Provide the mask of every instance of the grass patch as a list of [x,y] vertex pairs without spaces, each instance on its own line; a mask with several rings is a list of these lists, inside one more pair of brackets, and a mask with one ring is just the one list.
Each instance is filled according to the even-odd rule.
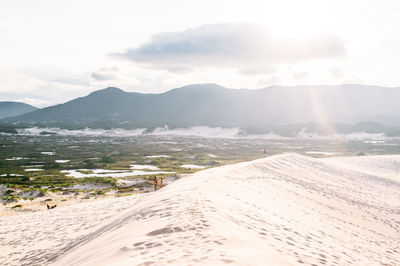
[[124,193],[120,194],[116,194],[115,197],[124,197],[133,195],[133,193]]

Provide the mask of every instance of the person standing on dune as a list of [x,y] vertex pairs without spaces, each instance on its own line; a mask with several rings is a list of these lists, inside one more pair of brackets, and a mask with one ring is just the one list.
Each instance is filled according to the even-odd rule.
[[154,187],[154,191],[158,190],[157,189],[158,181],[157,182],[157,178],[155,175],[153,181]]
[[267,149],[264,148],[264,157],[267,157]]
[[160,188],[163,188],[163,177],[161,177],[160,180]]

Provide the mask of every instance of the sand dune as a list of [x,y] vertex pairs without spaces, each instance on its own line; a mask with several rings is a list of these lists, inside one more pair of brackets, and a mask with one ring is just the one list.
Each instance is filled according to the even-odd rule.
[[400,265],[400,252],[398,248],[400,241],[400,156],[379,156],[315,159],[294,154],[284,154],[254,161],[205,170],[183,178],[155,193],[150,193],[138,196],[101,200],[47,211],[11,217],[0,218],[0,264],[15,265],[144,265],[191,264],[214,265],[229,263],[243,265],[290,265],[294,264],[337,265]]

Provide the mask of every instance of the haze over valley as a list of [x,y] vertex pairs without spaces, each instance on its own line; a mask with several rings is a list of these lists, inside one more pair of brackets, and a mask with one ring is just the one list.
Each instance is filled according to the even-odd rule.
[[102,128],[148,129],[144,133],[150,133],[156,129],[166,127],[170,129],[179,128],[206,127],[239,128],[237,135],[255,135],[271,133],[285,137],[293,137],[303,131],[325,135],[356,133],[360,132],[375,133],[384,133],[390,136],[400,136],[399,107],[397,100],[400,96],[400,90],[396,88],[384,88],[376,86],[347,85],[335,86],[306,86],[288,87],[276,86],[255,90],[237,90],[225,88],[215,84],[197,84],[171,90],[161,94],[147,94],[126,92],[117,88],[110,87],[73,100],[66,103],[27,112],[0,120],[8,133],[10,127],[23,128],[35,126],[44,127],[59,127],[69,129]]

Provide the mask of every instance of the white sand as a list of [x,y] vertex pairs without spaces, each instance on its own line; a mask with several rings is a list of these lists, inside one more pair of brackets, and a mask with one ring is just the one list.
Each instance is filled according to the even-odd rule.
[[66,163],[70,162],[70,160],[55,160],[56,163]]
[[307,151],[304,153],[312,155],[323,155],[330,156],[342,154],[340,153],[329,152],[317,151]]
[[147,158],[168,158],[171,156],[165,155],[152,155],[148,156],[144,156]]
[[294,154],[286,154],[249,162],[205,170],[185,177],[156,192],[137,196],[102,200],[30,214],[0,218],[0,264],[13,265],[146,265],[189,264],[216,265],[230,263],[241,265],[288,265],[292,264],[341,265],[400,265],[400,253],[398,249],[400,241],[400,156],[379,156],[348,158],[315,159]]
[[129,168],[133,169],[144,170],[160,170],[160,168],[156,167],[158,166],[148,165],[142,165],[134,164]]
[[57,153],[53,152],[41,152],[41,154],[46,155],[54,155]]
[[11,158],[6,158],[5,160],[9,161],[20,160],[25,159],[21,157],[13,157]]
[[187,164],[179,166],[182,168],[189,169],[204,169],[205,167],[206,166],[198,165],[190,164]]

